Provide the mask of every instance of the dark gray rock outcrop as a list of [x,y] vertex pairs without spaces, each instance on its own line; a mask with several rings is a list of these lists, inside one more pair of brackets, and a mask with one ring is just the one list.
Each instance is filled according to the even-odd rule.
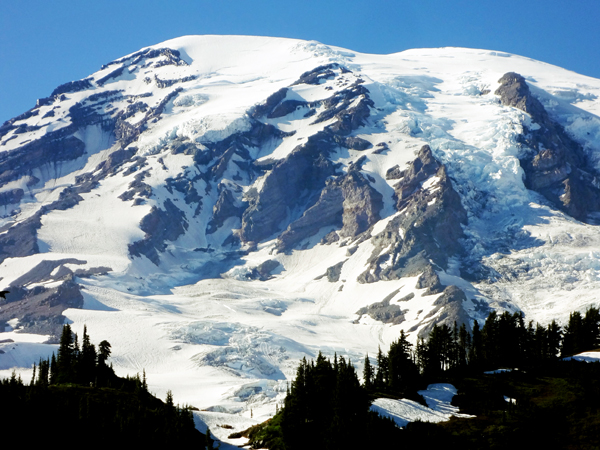
[[133,181],[129,185],[129,189],[119,196],[120,200],[127,201],[132,200],[136,195],[139,197],[149,198],[152,194],[152,190],[151,186],[142,181],[149,175],[149,171],[143,171],[136,174]]
[[343,266],[347,260],[344,260],[328,268],[325,275],[327,278],[329,282],[334,283],[340,280],[341,271]]
[[375,106],[369,95],[369,91],[361,84],[362,80],[357,80],[357,82],[348,88],[338,92],[331,97],[322,102],[325,110],[319,114],[314,123],[318,123],[335,118],[336,121],[325,129],[336,135],[343,136],[347,136],[353,131],[366,124],[366,120],[370,115],[370,108]]
[[373,225],[380,220],[380,212],[383,207],[383,197],[377,190],[372,187],[367,179],[357,170],[350,169],[348,174],[343,180],[340,187],[344,197],[342,218],[343,226],[339,233],[340,237],[348,237],[353,238],[368,230]]
[[286,230],[278,238],[277,251],[286,251],[292,248],[302,240],[314,235],[323,227],[330,226],[342,227],[335,236],[353,238],[368,230],[375,223],[381,218],[379,214],[383,206],[383,199],[381,194],[371,186],[369,182],[360,172],[360,164],[350,167],[347,175],[343,175],[331,180],[327,180],[326,185],[316,203],[305,211],[302,217],[291,223]]
[[[113,65],[123,64],[128,66],[135,65],[141,65],[145,67],[160,67],[165,65],[184,66],[189,64],[181,58],[181,53],[177,50],[166,48],[150,49],[145,49],[123,58],[118,59],[102,66],[101,70]],[[157,59],[162,57],[162,59],[158,61],[147,61],[150,60]]]
[[273,260],[267,260],[256,267],[246,274],[246,278],[254,280],[266,281],[267,280],[273,278],[272,272],[281,266],[280,262]]
[[464,292],[456,286],[452,285],[445,288],[442,294],[434,303],[434,307],[424,319],[435,318],[420,330],[418,336],[422,338],[426,338],[432,330],[434,325],[448,325],[451,329],[456,321],[457,327],[464,323],[468,331],[471,331],[470,318],[463,305],[467,298]]
[[338,183],[332,180],[328,180],[325,187],[321,192],[319,199],[314,205],[307,209],[301,217],[290,224],[286,230],[278,236],[277,250],[281,252],[287,251],[303,240],[317,233],[322,227],[331,226],[341,227],[343,224],[342,220],[344,199],[343,192]]
[[0,323],[16,318],[19,320],[19,324],[24,332],[59,336],[65,318],[62,314],[65,309],[72,308],[81,308],[83,304],[83,297],[80,291],[80,287],[69,277],[65,282],[57,287],[49,288],[37,286],[30,290],[19,287],[12,287],[4,300],[0,299]]
[[450,256],[463,253],[463,248],[460,241],[464,237],[462,225],[467,223],[467,215],[459,196],[454,189],[444,166],[434,158],[429,146],[424,146],[402,174],[400,180],[395,186],[399,214],[388,223],[383,232],[372,238],[375,248],[369,260],[369,268],[358,278],[358,282],[372,282],[380,280],[390,280],[434,271],[434,266],[445,269]]
[[385,323],[396,325],[405,321],[404,313],[398,305],[390,305],[390,299],[384,299],[384,300],[359,309],[356,313],[358,316],[367,315],[376,320]]
[[165,79],[167,80],[160,79],[155,73],[154,78],[157,86],[162,89],[169,87],[175,84],[188,82],[197,79],[198,77],[194,75],[192,75],[178,79]]
[[[44,260],[39,263],[29,271],[20,277],[14,280],[10,285],[11,288],[24,286],[31,283],[38,283],[48,281],[57,281],[73,273],[63,265],[68,264],[81,265],[87,262],[73,258],[65,258],[67,259],[55,260]],[[54,270],[59,267],[64,268],[62,275],[59,274],[51,275]]]
[[321,84],[327,80],[335,77],[335,72],[332,70],[342,67],[337,64],[333,63],[328,65],[319,66],[309,71],[303,73],[300,77],[292,86],[300,84],[304,84],[315,85]]
[[441,283],[440,279],[435,270],[431,265],[427,265],[425,269],[418,279],[415,287],[418,289],[427,289],[424,295],[433,295],[442,292],[444,287]]
[[600,202],[599,175],[588,163],[583,148],[567,134],[562,126],[551,119],[544,107],[531,93],[528,85],[521,75],[512,72],[506,74],[499,80],[500,86],[494,94],[499,95],[502,104],[520,109],[530,115],[534,123],[540,126],[536,129],[526,129],[520,142],[530,150],[520,157],[520,162],[526,175],[525,182],[526,187],[540,193],[555,206],[578,220],[587,221],[590,213],[600,211]]
[[92,87],[91,78],[84,79],[73,81],[63,84],[54,89],[50,96],[51,97],[57,96],[61,94],[68,93],[79,92],[88,89]]
[[226,219],[233,217],[240,217],[245,209],[247,205],[241,201],[238,197],[241,197],[242,192],[242,188],[232,183],[221,183],[219,186],[219,196],[213,208],[213,215],[207,227],[207,234],[212,234],[219,228],[222,226]]
[[11,181],[16,180],[42,166],[49,164],[54,165],[63,161],[68,161],[76,159],[84,154],[85,146],[81,140],[73,136],[69,136],[62,130],[47,134],[43,137],[39,139],[26,144],[14,150],[0,153],[0,187]]
[[13,204],[18,204],[23,197],[24,193],[23,189],[10,189],[12,190],[5,191],[0,193],[0,206],[3,206]]
[[174,205],[169,198],[163,203],[164,209],[153,207],[150,213],[143,218],[140,223],[140,228],[146,233],[145,238],[128,245],[130,255],[140,257],[143,255],[158,266],[160,262],[159,252],[164,252],[167,246],[166,241],[174,241],[186,231],[188,227],[188,223],[184,213]]
[[96,84],[100,86],[103,86],[106,82],[110,80],[118,77],[121,76],[126,66],[121,66],[103,77],[97,80],[96,79]]
[[4,261],[6,258],[27,256],[38,253],[39,249],[37,241],[37,231],[41,226],[41,214],[37,213],[31,217],[19,223],[15,224],[8,229],[6,233],[0,234],[0,262]]
[[327,178],[335,173],[334,164],[326,157],[333,149],[328,133],[322,132],[310,137],[306,143],[296,148],[284,159],[278,162],[267,175],[260,193],[252,199],[242,218],[241,239],[246,242],[250,241],[258,242],[280,231],[280,224],[289,219],[288,212],[306,203],[310,203],[316,192],[320,192],[324,186]]
[[[339,176],[332,182],[329,177],[336,175],[336,168],[329,158],[330,154],[340,147],[364,150],[372,145],[362,138],[348,135],[365,124],[373,104],[368,91],[358,79],[355,84],[318,103],[325,108],[313,123],[336,119],[323,130],[308,138],[306,143],[297,147],[284,159],[274,163],[266,177],[261,190],[248,198],[249,205],[242,217],[241,239],[245,242],[258,242],[280,232],[282,223],[286,229],[278,238],[278,251],[286,251],[302,240],[315,234],[322,227],[343,224],[339,235],[353,237],[363,232],[377,220],[382,206],[381,196],[357,170],[348,172],[347,177]],[[349,73],[347,69],[335,64],[317,68],[302,75],[292,86],[300,84],[319,84],[324,80],[337,76],[336,72]],[[287,96],[288,89],[282,89],[269,97],[265,103],[254,108],[251,116],[258,118],[272,114]],[[294,217],[294,211],[304,211],[301,217]]]

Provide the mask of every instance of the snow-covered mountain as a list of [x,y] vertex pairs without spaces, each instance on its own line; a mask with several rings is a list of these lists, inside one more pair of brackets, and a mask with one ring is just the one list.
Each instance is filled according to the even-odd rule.
[[155,45],[107,64],[88,78],[60,85],[34,108],[0,126],[0,288],[10,291],[0,309],[0,320],[22,331],[0,334],[16,342],[4,345],[0,368],[25,367],[56,349],[22,333],[56,334],[65,316],[79,332],[86,323],[92,337],[111,341],[115,368],[119,374],[146,371],[151,388],[160,395],[172,388],[176,401],[248,421],[273,413],[301,356],[314,357],[319,350],[346,355],[355,363],[391,343],[403,328],[414,342],[435,324],[483,320],[491,309],[525,312],[528,321],[566,320],[569,312],[595,303],[600,277],[600,81],[510,53],[456,48],[416,49],[390,55],[362,54],[314,42],[246,36],[187,36]]

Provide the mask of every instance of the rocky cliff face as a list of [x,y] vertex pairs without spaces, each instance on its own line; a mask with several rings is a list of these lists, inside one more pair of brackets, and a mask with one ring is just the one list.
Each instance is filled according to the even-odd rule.
[[551,119],[543,105],[532,94],[523,76],[512,72],[504,75],[499,81],[500,85],[495,93],[500,96],[502,104],[520,109],[531,117],[533,124],[525,129],[521,139],[522,144],[527,148],[520,160],[526,175],[525,181],[526,187],[541,193],[554,205],[578,220],[590,221],[590,214],[600,210],[600,193],[598,173],[588,162],[588,158],[581,145],[568,135],[562,126]]
[[[322,130],[309,137],[305,143],[298,146],[285,158],[275,163],[265,177],[262,189],[249,200],[249,208],[243,213],[241,238],[244,242],[260,241],[281,230],[281,222],[291,222],[288,229],[280,238],[280,249],[284,250],[295,243],[315,233],[323,226],[334,225],[338,222],[337,213],[341,211],[338,206],[322,206],[327,202],[339,203],[340,195],[333,192],[332,184],[326,187],[327,178],[336,175],[336,168],[329,158],[340,147],[358,150],[363,150],[370,147],[369,142],[357,137],[347,137],[350,133],[365,124],[373,104],[367,89],[362,86],[363,81],[356,77],[350,86],[335,93],[326,99],[308,104],[285,98],[301,85],[319,84],[321,80],[332,80],[344,85],[353,73],[340,65],[329,65],[316,68],[301,75],[299,79],[288,88],[277,92],[267,99],[265,103],[254,110],[253,118],[277,118],[284,117],[300,109],[308,109],[304,117],[316,116],[311,125],[329,122]],[[347,181],[343,200],[346,204],[346,222],[352,222],[356,216],[361,215],[357,210],[355,214],[349,211],[351,203],[360,202],[361,194],[351,187],[357,182]],[[362,232],[369,219],[360,217],[361,224],[352,225],[344,223],[345,233]],[[298,209],[307,209],[314,208],[307,217],[298,218],[295,222],[289,213]],[[321,224],[312,222],[309,216],[323,213],[327,216]],[[317,204],[315,204],[318,191],[322,191]],[[325,208],[333,210],[326,213]]]
[[446,167],[434,158],[429,146],[424,146],[419,152],[416,159],[404,170],[394,167],[387,172],[388,179],[399,179],[394,186],[397,213],[389,222],[383,232],[373,237],[375,248],[369,259],[369,269],[360,276],[359,281],[369,283],[381,280],[390,280],[418,274],[435,267],[446,270],[449,257],[460,254],[463,250],[460,241],[463,237],[462,225],[467,224],[467,215],[447,173]]

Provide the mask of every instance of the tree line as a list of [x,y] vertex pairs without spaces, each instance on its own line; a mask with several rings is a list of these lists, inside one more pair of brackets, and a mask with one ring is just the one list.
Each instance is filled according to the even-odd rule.
[[[172,393],[168,391],[165,403],[149,392],[144,371],[143,376],[118,377],[107,361],[111,353],[111,344],[105,340],[101,341],[97,348],[92,344],[85,326],[80,347],[77,335],[73,333],[69,325],[64,325],[57,354],[45,360],[41,359],[34,367],[31,383],[27,386],[14,372],[10,378],[0,380],[0,422],[5,430],[14,430],[3,434],[3,443],[41,443],[60,432],[71,438],[93,439],[97,444],[126,445],[190,445],[196,448],[213,448],[210,432],[205,436],[195,428],[191,407],[174,405]],[[15,431],[29,428],[36,431],[32,435],[21,434]]]
[[523,312],[510,313],[506,312],[499,315],[496,311],[491,311],[482,328],[476,319],[470,332],[463,323],[459,328],[455,322],[452,328],[446,324],[434,326],[427,340],[420,339],[411,355],[421,374],[429,378],[438,376],[448,371],[461,373],[467,370],[491,370],[501,368],[529,367],[553,361],[598,347],[600,343],[600,310],[591,306],[584,315],[577,311],[570,314],[568,324],[563,328],[554,320],[546,326],[531,321],[525,323]]
[[[525,321],[523,313],[491,312],[482,327],[475,320],[471,331],[464,325],[435,325],[427,339],[419,339],[414,349],[403,330],[386,353],[379,350],[374,362],[367,354],[364,361],[361,385],[352,362],[336,355],[332,363],[320,353],[315,361],[302,360],[288,390],[283,407],[269,422],[250,428],[246,434],[254,448],[266,447],[274,450],[311,448],[328,449],[386,447],[389,442],[404,440],[413,435],[397,428],[393,422],[370,411],[371,401],[379,397],[408,398],[425,403],[417,391],[425,388],[431,382],[451,379],[462,380],[486,370],[501,368],[523,368],[538,371],[559,362],[561,358],[598,347],[600,343],[600,311],[592,306],[583,316],[579,311],[571,313],[568,324],[563,328],[553,321],[547,326]],[[500,395],[500,404],[505,403]]]
[[427,339],[419,339],[414,349],[402,329],[399,339],[391,344],[387,354],[379,350],[374,367],[369,356],[364,357],[363,384],[369,392],[414,399],[416,389],[421,388],[426,382],[448,375],[457,375],[501,368],[528,368],[550,362],[600,346],[600,310],[591,306],[584,315],[577,311],[570,314],[568,324],[563,328],[554,320],[545,327],[532,321],[525,323],[523,312],[505,312],[499,315],[496,311],[491,311],[482,328],[476,319],[470,332],[464,324],[459,327],[455,321],[453,328],[445,324],[434,326]]
[[351,361],[336,355],[332,361],[319,353],[315,361],[308,362],[304,357],[297,370],[296,376],[288,388],[283,409],[268,422],[251,428],[245,432],[233,434],[229,437],[248,437],[252,448],[268,448],[272,450],[297,450],[309,448],[332,450],[355,448],[385,448],[385,445],[394,440],[398,429],[391,419],[384,418],[369,410],[371,400],[367,391],[361,384]]
[[[58,349],[57,356],[53,353],[51,357],[45,360],[40,359],[38,365],[34,364],[32,380],[32,385],[45,386],[69,383],[90,386],[102,387],[108,386],[117,378],[112,367],[107,365],[106,362],[111,353],[111,344],[105,340],[101,341],[97,351],[95,345],[91,343],[86,326],[84,325],[81,348],[79,344],[77,334],[72,332],[70,325],[66,324],[63,328]],[[147,390],[147,386],[144,371],[143,389]]]

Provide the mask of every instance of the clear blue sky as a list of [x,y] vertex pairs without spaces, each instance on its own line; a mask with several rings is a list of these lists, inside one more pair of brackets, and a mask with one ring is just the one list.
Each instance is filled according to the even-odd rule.
[[411,48],[454,46],[499,50],[530,57],[600,79],[600,0],[504,0],[500,2],[488,0],[418,1],[390,0],[305,0],[299,3],[280,0],[143,0],[106,0],[90,2],[79,0],[5,0],[0,7],[0,123],[31,108],[38,98],[48,96],[57,85],[89,75],[105,63],[146,46],[179,36],[191,34],[245,34],[306,39],[369,53],[392,53]]

